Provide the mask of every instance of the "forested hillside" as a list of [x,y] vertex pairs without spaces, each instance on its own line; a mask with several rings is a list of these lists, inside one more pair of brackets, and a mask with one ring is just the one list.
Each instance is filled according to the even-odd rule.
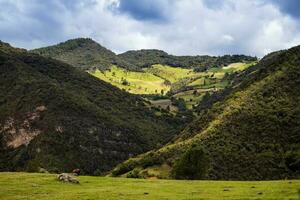
[[109,50],[97,43],[91,39],[87,38],[77,38],[79,39],[74,39],[63,42],[59,44],[47,47],[36,49],[31,51],[32,53],[36,53],[43,56],[57,59],[67,63],[75,67],[85,70],[92,69],[96,69],[105,70],[110,68],[114,64],[126,69],[133,70],[137,70],[137,67],[117,57],[115,53]]
[[13,48],[7,44],[0,42],[0,49],[0,167],[0,171],[17,170],[37,171],[42,168],[52,172],[70,171],[75,168],[80,168],[86,174],[99,174],[110,169],[122,161],[130,157],[154,148],[170,140],[174,135],[185,123],[185,119],[171,115],[165,112],[157,116],[154,110],[146,106],[144,100],[137,96],[124,92],[113,86],[69,65],[56,60],[29,53],[24,50]]
[[255,61],[258,59],[250,56],[240,55],[234,55],[214,56],[210,56],[206,55],[202,56],[178,56],[170,55],[164,51],[158,50],[152,49],[154,50],[144,50],[130,51],[117,55],[122,59],[135,65],[141,68],[151,67],[152,65],[157,64],[167,65],[175,67],[190,68],[194,69],[196,71],[204,71],[212,67],[220,67],[228,65],[232,63],[243,62],[248,62]]

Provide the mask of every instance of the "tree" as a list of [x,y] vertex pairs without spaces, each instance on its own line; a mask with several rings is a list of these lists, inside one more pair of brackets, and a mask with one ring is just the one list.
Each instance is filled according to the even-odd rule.
[[288,151],[285,156],[285,163],[288,168],[289,169],[296,172],[296,171],[300,171],[300,151]]
[[161,91],[161,95],[164,95],[164,90],[162,89]]
[[203,179],[207,174],[209,167],[210,163],[209,158],[207,154],[204,149],[200,146],[193,146],[178,160],[175,163],[172,172],[174,178],[179,179],[187,179],[192,180]]
[[165,80],[164,83],[165,85],[170,86],[171,84],[171,82],[167,80]]
[[125,78],[122,82],[122,85],[129,85],[129,83]]
[[230,75],[227,71],[224,75],[223,80],[228,80],[228,79]]
[[170,111],[170,105],[168,105],[166,109],[169,111]]

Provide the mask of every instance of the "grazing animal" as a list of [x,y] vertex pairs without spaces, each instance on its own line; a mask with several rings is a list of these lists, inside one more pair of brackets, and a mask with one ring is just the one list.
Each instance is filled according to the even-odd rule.
[[63,174],[59,174],[57,177],[58,180],[66,183],[70,183],[79,184],[79,181],[71,175],[66,173],[61,173]]
[[79,168],[74,169],[72,172],[74,175],[79,175],[81,171]]

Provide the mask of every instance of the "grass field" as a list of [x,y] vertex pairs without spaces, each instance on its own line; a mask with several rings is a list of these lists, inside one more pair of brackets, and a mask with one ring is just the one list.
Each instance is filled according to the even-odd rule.
[[[147,72],[138,72],[128,71],[124,69],[120,68],[116,66],[112,66],[111,69],[104,72],[99,71],[98,68],[95,72],[89,72],[96,77],[112,84],[131,93],[138,94],[154,94],[156,93],[161,94],[162,89],[165,92],[169,91],[170,87],[164,84],[165,80],[159,77]],[[126,79],[127,84],[123,84]]]
[[111,200],[184,200],[192,199],[196,200],[205,199],[300,199],[300,180],[248,182],[226,181],[184,181],[168,180],[146,179],[131,179],[103,177],[97,177],[79,176],[80,184],[76,185],[57,182],[54,174],[8,173],[0,173],[0,200],[45,200],[92,200],[96,199]]
[[180,80],[181,79],[188,77],[193,77],[198,75],[198,73],[196,73],[191,69],[186,69],[178,67],[174,67],[163,65],[158,64],[154,65],[150,68],[145,69],[146,72],[153,74],[166,80],[170,81],[170,83],[174,83]]

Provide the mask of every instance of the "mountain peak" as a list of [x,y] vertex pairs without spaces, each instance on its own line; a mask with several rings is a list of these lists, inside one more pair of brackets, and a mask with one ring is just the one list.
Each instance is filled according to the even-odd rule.
[[[61,48],[65,50],[72,50],[77,48],[84,47],[91,45],[94,45],[94,47],[99,47],[104,49],[108,51],[110,51],[99,44],[95,41],[90,38],[74,38],[76,39],[71,39],[64,42],[62,42],[56,45],[50,46],[51,49],[51,47],[57,47]],[[49,47],[45,47],[48,48],[49,48]],[[113,53],[112,51],[111,53]]]

